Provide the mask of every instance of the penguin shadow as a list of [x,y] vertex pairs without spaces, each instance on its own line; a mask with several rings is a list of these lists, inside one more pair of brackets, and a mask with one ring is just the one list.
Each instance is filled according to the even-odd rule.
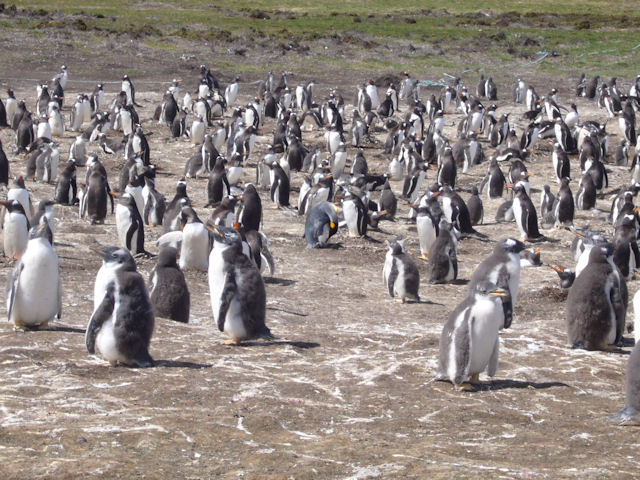
[[72,244],[65,243],[54,241],[54,247],[72,248],[75,246]]
[[374,238],[367,235],[363,236],[365,237],[362,237],[364,240],[369,242],[372,243],[378,244],[382,244],[383,242],[379,240]]
[[563,382],[537,382],[523,381],[504,379],[506,380],[493,380],[489,382],[484,382],[477,385],[473,385],[474,388],[470,391],[474,392],[483,391],[493,391],[509,389],[546,389],[556,387],[570,387],[569,385]]
[[298,282],[295,280],[281,278],[275,277],[264,277],[263,280],[265,284],[270,284],[284,286],[289,286],[293,285]]
[[184,361],[164,360],[154,360],[154,366],[157,368],[183,368],[198,369],[211,368],[213,364],[204,364]]
[[307,317],[308,315],[309,314],[295,312],[278,308],[272,307],[267,307],[266,310],[276,311],[289,314],[296,316],[303,317]]
[[447,284],[456,285],[467,285],[469,284],[469,280],[467,279],[457,279],[447,282]]
[[57,332],[72,333],[85,334],[87,329],[82,328],[78,328],[67,326],[52,325],[54,326],[49,326],[42,328],[36,329],[42,331]]
[[244,341],[237,345],[232,345],[235,347],[263,347],[282,346],[286,346],[286,345],[301,349],[310,349],[319,347],[320,343],[312,342],[294,341],[274,339],[275,340],[258,341],[260,340],[252,341]]

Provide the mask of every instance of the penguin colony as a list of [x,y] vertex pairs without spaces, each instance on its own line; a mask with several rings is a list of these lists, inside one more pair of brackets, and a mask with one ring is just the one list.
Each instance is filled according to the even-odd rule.
[[[437,377],[461,388],[477,388],[481,372],[493,377],[498,370],[499,332],[513,323],[522,267],[541,266],[540,249],[552,228],[569,230],[577,236],[572,246],[575,270],[549,264],[558,274],[560,287],[569,290],[565,307],[568,347],[608,351],[622,346],[629,296],[627,281],[632,280],[640,261],[637,239],[640,218],[634,200],[640,190],[640,158],[637,150],[636,113],[640,108],[640,75],[625,92],[614,77],[608,82],[582,77],[573,94],[594,100],[613,121],[620,147],[610,147],[611,125],[580,117],[569,93],[562,101],[556,88],[542,97],[518,78],[512,96],[528,126],[518,133],[496,104],[499,94],[494,79],[481,77],[473,95],[458,77],[439,93],[425,95],[407,72],[399,86],[364,83],[353,92],[318,92],[313,81],[293,87],[284,73],[277,81],[271,71],[252,101],[239,107],[239,76],[224,89],[204,64],[196,85],[181,95],[180,81],[174,80],[155,111],[153,131],[141,124],[132,78],[124,74],[120,90],[106,96],[102,83],[67,106],[64,91],[70,74],[66,66],[49,83],[36,86],[36,99],[17,99],[10,88],[0,104],[0,126],[15,131],[15,145],[0,145],[0,181],[8,190],[3,206],[3,252],[15,265],[7,285],[7,312],[16,329],[35,330],[62,316],[61,298],[63,287],[54,240],[54,208],[75,208],[88,225],[103,224],[112,214],[115,218],[114,246],[93,245],[88,248],[103,259],[94,284],[94,308],[86,329],[86,348],[114,365],[147,367],[155,365],[150,351],[155,315],[189,322],[190,292],[182,269],[207,271],[213,321],[233,345],[246,340],[274,338],[266,323],[266,295],[262,273],[267,266],[272,276],[276,269],[267,237],[261,230],[263,201],[268,202],[284,217],[304,216],[304,241],[308,249],[327,247],[341,227],[348,236],[366,239],[368,229],[379,229],[382,221],[414,223],[421,259],[428,261],[429,283],[456,282],[458,275],[457,245],[469,237],[484,238],[473,226],[484,223],[483,200],[500,203],[495,221],[516,223],[521,239],[505,238],[497,243],[492,254],[476,265],[463,300],[443,322]],[[400,301],[421,302],[418,262],[406,247],[406,237],[390,238],[382,270],[386,293]],[[155,190],[156,166],[146,136],[153,134],[192,143],[194,149],[172,193]],[[607,163],[629,168],[629,180],[612,200],[609,217],[614,229],[613,238],[573,223],[575,210],[592,210],[609,185]],[[640,357],[636,347],[629,360],[627,404],[614,418],[618,423],[640,423]],[[389,161],[387,171],[372,172],[367,165],[365,147],[376,146],[371,132],[387,132],[383,150]],[[537,209],[526,164],[544,159],[550,164]],[[208,218],[201,221],[186,191],[199,178],[206,178]],[[455,189],[458,176],[474,168],[488,171],[466,202]],[[35,213],[25,180],[51,184],[51,198],[42,198]],[[157,256],[157,263],[147,282],[137,270],[135,258]],[[303,131],[325,129],[325,146],[305,146]],[[108,177],[103,161],[111,155],[124,161],[118,180]],[[273,126],[273,137],[261,159],[253,151],[266,126]],[[450,117],[457,120],[457,138],[446,138],[443,126]],[[145,241],[144,231],[154,227],[164,232],[154,246]],[[77,135],[66,155],[59,142],[69,130]],[[407,218],[398,218],[398,201],[410,209]],[[342,94],[355,93],[353,109],[348,109]],[[403,193],[397,197],[390,185],[397,184]],[[80,168],[86,168],[84,178],[76,179]],[[537,243],[528,251],[525,242]],[[555,195],[549,183],[558,185]]]

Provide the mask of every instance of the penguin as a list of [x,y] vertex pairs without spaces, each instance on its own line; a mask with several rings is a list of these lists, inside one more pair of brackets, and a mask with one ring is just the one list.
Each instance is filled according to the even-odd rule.
[[274,161],[269,165],[270,169],[271,188],[270,186],[270,198],[274,203],[276,208],[287,207],[291,204],[289,203],[290,191],[290,183],[289,178],[285,172],[277,161]]
[[8,88],[5,91],[8,96],[6,102],[6,117],[7,123],[9,127],[15,130],[13,127],[13,123],[14,115],[18,109],[18,102],[12,89]]
[[10,125],[7,121],[7,112],[4,104],[1,98],[0,100],[0,128],[6,128],[10,127]]
[[419,206],[416,210],[416,224],[420,249],[421,253],[421,258],[425,260],[428,259],[428,254],[438,235],[439,223],[442,212],[436,198],[431,201],[427,201],[425,206]]
[[135,102],[135,88],[131,80],[127,74],[124,74],[122,78],[121,91],[126,93],[126,102],[125,106],[128,105],[133,105],[139,107],[141,106]]
[[207,220],[207,224],[214,225],[221,225],[230,228],[234,226],[235,208],[238,199],[234,196],[228,195],[230,196],[225,196],[212,212]]
[[338,231],[338,208],[333,204],[329,202],[321,202],[310,209],[306,216],[305,225],[305,237],[308,249],[315,248],[323,248],[328,245],[328,240]]
[[520,252],[520,264],[522,268],[529,267],[535,267],[542,266],[543,264],[540,258],[540,249],[530,249],[528,250],[524,250]]
[[440,167],[438,171],[437,178],[438,183],[449,185],[453,189],[455,189],[455,185],[457,173],[456,163],[453,157],[451,147],[446,146],[441,157],[440,163]]
[[254,185],[250,183],[245,186],[245,188],[241,198],[240,207],[237,212],[236,217],[237,222],[244,227],[246,231],[259,230],[262,220],[262,205],[260,197]]
[[62,287],[60,277],[59,261],[46,234],[47,228],[45,223],[34,226],[30,231],[27,247],[7,279],[7,312],[8,320],[13,323],[15,329],[36,329],[44,327],[55,317],[61,319],[62,309]]
[[180,229],[182,208],[186,205],[191,205],[191,202],[187,194],[187,185],[183,178],[176,183],[176,192],[174,196],[167,206],[162,221],[163,229],[163,233],[179,230]]
[[6,208],[6,212],[4,216],[3,229],[4,255],[9,258],[15,260],[19,259],[27,247],[29,237],[30,223],[23,207],[18,200],[9,200],[5,202],[0,202],[0,204]]
[[52,200],[41,200],[39,204],[38,209],[34,215],[31,218],[29,222],[32,227],[34,227],[43,223],[43,218],[46,218],[47,224],[47,232],[49,243],[53,246],[53,236],[55,228],[54,217],[54,211],[53,207],[54,203]]
[[207,186],[208,201],[204,207],[213,206],[219,203],[225,195],[230,195],[231,189],[225,170],[223,157],[219,156],[216,160],[215,164],[209,175]]
[[616,343],[621,339],[626,317],[626,304],[624,300],[622,283],[624,282],[616,268],[611,266],[607,259],[607,247],[598,247],[591,248],[589,255],[589,263],[576,278],[569,292],[566,302],[566,321],[568,341],[572,348],[579,348],[589,350],[611,350]]
[[497,99],[497,88],[494,82],[493,81],[492,77],[489,77],[486,82],[485,87],[485,92],[486,96],[489,101],[496,101]]
[[58,105],[54,105],[52,111],[49,115],[48,122],[50,126],[51,130],[51,135],[57,137],[63,137],[65,130],[65,125],[64,120],[60,111]]
[[[25,151],[28,145],[29,145],[35,140],[34,135],[33,123],[31,113],[26,110],[22,117],[17,126],[16,131],[16,143],[17,149],[16,153],[21,153]],[[14,115],[14,120],[17,115],[18,114]]]
[[629,159],[629,148],[628,144],[626,140],[622,139],[619,146],[618,146],[614,155],[614,162],[616,166],[627,166]]
[[[378,203],[378,212],[384,211],[386,212],[385,217],[391,220],[394,220],[397,210],[397,199],[391,188],[391,187],[387,179],[383,185],[381,194]],[[417,192],[409,198],[411,204],[411,198],[415,198],[417,201],[418,192]]]
[[513,210],[514,216],[520,232],[522,241],[533,239],[537,239],[541,237],[538,228],[538,222],[536,210],[524,187],[518,184],[514,188]]
[[8,159],[2,145],[2,141],[0,139],[0,185],[8,186],[9,170],[9,164]]
[[505,315],[505,322],[510,325],[513,313],[513,308],[516,304],[518,296],[519,290],[521,266],[519,253],[526,248],[524,243],[512,238],[507,238],[498,242],[494,248],[493,252],[478,265],[473,273],[469,282],[469,291],[473,292],[477,285],[483,281],[489,281],[508,292],[508,295],[503,298],[503,308]]
[[114,203],[106,176],[106,171],[103,175],[104,166],[100,165],[93,169],[88,169],[87,191],[83,202],[80,202],[80,214],[81,218],[88,216],[92,224],[103,223],[107,215],[107,206],[108,198],[111,203],[112,214],[114,210]]
[[428,261],[429,271],[429,283],[433,284],[450,282],[456,280],[458,272],[457,249],[457,241],[451,231],[451,226],[444,218],[440,220],[438,236],[429,251],[429,257]]
[[24,179],[22,176],[16,176],[13,181],[13,185],[7,194],[7,201],[16,200],[22,205],[24,211],[29,217],[33,216],[34,212],[33,208],[33,204],[29,193],[25,186]]
[[399,238],[391,242],[387,241],[388,250],[386,254],[383,270],[383,280],[390,296],[405,304],[408,299],[420,303],[419,290],[420,278],[419,271],[415,262],[407,253],[404,245],[405,239]]
[[166,212],[166,200],[164,196],[155,189],[155,181],[145,176],[145,188],[147,192],[147,198],[144,207],[143,216],[144,224],[154,226],[162,225],[165,212]]
[[143,277],[137,272],[134,259],[126,249],[115,247],[92,247],[91,250],[102,257],[103,263],[96,277],[94,288],[94,309],[86,329],[85,342],[87,350],[90,354],[95,354],[97,349],[101,356],[113,366],[120,364],[133,367],[153,367],[154,362],[148,350],[155,323],[153,309]]
[[112,195],[118,196],[118,202],[115,213],[118,237],[122,246],[128,250],[134,255],[145,254],[144,243],[144,226],[142,218],[138,210],[134,197],[128,193],[118,194],[112,193]]
[[591,175],[585,172],[580,180],[578,192],[576,194],[576,198],[575,203],[577,208],[581,210],[589,210],[595,208],[596,204],[597,193],[596,186]]
[[636,268],[640,263],[640,253],[637,241],[638,227],[637,218],[634,213],[633,215],[625,215],[619,219],[615,226],[614,239],[614,246],[613,261],[626,281],[630,280],[634,277]]
[[213,317],[219,329],[231,338],[224,343],[237,345],[244,341],[259,338],[269,340],[274,338],[265,323],[266,311],[266,293],[263,279],[258,269],[253,263],[243,252],[242,241],[240,235],[236,230],[213,226],[211,230],[213,235],[213,247],[210,253],[208,275],[210,295]]
[[469,211],[470,218],[472,227],[473,226],[483,223],[483,213],[484,213],[482,201],[479,195],[478,189],[474,184],[471,188],[471,195],[466,204]]
[[366,236],[368,221],[367,208],[360,197],[349,190],[347,190],[342,200],[342,205],[343,213],[350,237],[361,237]]
[[555,196],[551,192],[549,185],[544,185],[542,191],[540,195],[540,218],[545,218],[549,214],[554,212]]
[[175,248],[168,246],[164,246],[161,250],[158,256],[158,260],[156,265],[150,273],[148,285],[150,300],[156,317],[168,318],[175,321],[183,323],[188,323],[190,310],[190,293],[185,278],[184,274],[176,262],[177,252]]
[[609,419],[619,425],[640,425],[640,327],[640,295],[637,291],[633,298],[634,312],[634,327],[635,345],[629,357],[626,374],[626,406]]
[[569,184],[570,179],[566,177],[562,179],[562,182],[556,198],[556,204],[554,209],[555,227],[563,227],[568,228],[573,226],[575,207],[573,196]]
[[496,159],[492,158],[489,165],[487,174],[486,174],[481,183],[479,190],[481,193],[487,183],[489,186],[487,193],[488,199],[500,198],[502,197],[506,180],[500,168]]
[[561,183],[563,178],[570,177],[570,161],[567,153],[563,150],[558,142],[555,142],[553,146],[552,161],[556,178],[558,183]]
[[484,280],[474,284],[469,294],[452,312],[443,328],[439,344],[439,365],[436,380],[450,380],[457,388],[467,389],[472,385],[480,384],[479,376],[486,368],[488,376],[493,377],[497,371],[499,350],[499,331],[510,326],[510,318],[506,317],[501,306],[501,300],[508,298],[508,291],[498,287],[490,281]]

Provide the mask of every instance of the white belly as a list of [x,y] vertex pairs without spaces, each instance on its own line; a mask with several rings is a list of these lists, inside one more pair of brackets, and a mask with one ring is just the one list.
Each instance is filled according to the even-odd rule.
[[206,271],[208,267],[209,253],[209,243],[208,232],[202,223],[191,223],[185,225],[183,232],[183,238],[180,257],[180,266],[182,269],[193,268],[199,270]]
[[522,207],[520,202],[516,197],[513,201],[512,206],[514,215],[521,237],[525,239],[528,238],[522,222]]
[[[473,375],[484,371],[488,364],[496,342],[498,338],[499,329],[504,321],[500,303],[489,300],[485,300],[475,303],[473,313],[476,318],[471,329],[471,347],[470,354],[469,375]],[[483,317],[484,321],[479,321],[477,317]]]
[[114,332],[114,320],[116,317],[114,310],[114,315],[103,324],[96,337],[96,346],[102,357],[106,360],[113,363],[120,361],[121,362],[126,362],[127,358],[121,354],[117,347],[117,341]]
[[351,201],[344,202],[343,212],[344,216],[349,232],[349,236],[354,237],[358,237],[358,212],[354,202]]
[[428,254],[429,251],[436,239],[436,235],[435,228],[431,219],[427,216],[420,216],[416,218],[416,223],[418,234],[420,246],[421,254]]
[[28,240],[28,233],[26,219],[23,215],[14,213],[7,213],[5,217],[4,228],[4,249],[5,255],[11,258],[19,258],[26,249]]

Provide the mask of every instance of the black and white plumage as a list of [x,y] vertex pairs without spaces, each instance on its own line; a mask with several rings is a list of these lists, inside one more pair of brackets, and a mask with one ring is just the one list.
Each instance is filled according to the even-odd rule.
[[85,343],[89,354],[98,353],[113,366],[120,364],[136,367],[150,367],[155,364],[149,353],[149,346],[155,322],[152,306],[143,277],[137,272],[134,259],[127,250],[117,247],[92,247],[91,249],[102,257],[103,263],[96,276],[94,291],[94,309],[86,330]]
[[483,223],[483,219],[484,211],[482,201],[479,195],[478,189],[474,184],[471,188],[471,195],[466,203],[469,213],[471,224],[473,226]]
[[446,283],[457,279],[458,272],[457,249],[457,240],[455,236],[452,232],[452,226],[443,218],[439,225],[439,233],[429,252],[428,267],[429,265],[429,282],[433,284],[436,283]]
[[589,210],[596,207],[597,191],[596,186],[591,175],[585,172],[581,178],[578,191],[576,194],[575,206],[580,210]]
[[7,311],[8,321],[13,322],[16,329],[24,329],[45,327],[54,317],[60,318],[62,310],[62,290],[60,278],[59,261],[47,236],[47,223],[35,225],[31,230],[27,246],[7,280]]
[[510,327],[510,319],[505,317],[501,303],[501,298],[508,298],[509,294],[505,289],[498,288],[495,284],[486,280],[474,284],[467,297],[452,312],[442,330],[439,347],[439,366],[436,378],[440,380],[448,380],[458,387],[466,388],[465,382],[472,384],[479,384],[479,374],[486,370],[489,376],[493,377],[497,371],[499,350],[499,330]]
[[240,235],[236,230],[213,226],[212,230],[214,245],[210,254],[208,274],[211,304],[214,319],[220,331],[226,334],[231,338],[225,343],[238,344],[243,341],[259,338],[266,339],[274,338],[265,323],[266,311],[266,293],[263,280],[258,269],[254,264],[243,252],[243,245]]
[[21,203],[17,200],[10,200],[6,202],[0,202],[0,205],[4,206],[6,210],[4,214],[3,227],[3,241],[4,255],[12,259],[19,259],[27,247],[29,236],[30,225],[29,220]]
[[150,274],[149,281],[149,289],[150,299],[153,306],[155,316],[167,318],[180,322],[188,323],[190,310],[190,293],[185,279],[184,274],[176,262],[177,250],[171,246],[167,246],[162,248],[158,256],[158,260],[156,265]]
[[488,183],[487,195],[489,199],[500,198],[503,194],[504,188],[506,184],[506,180],[500,168],[496,159],[492,158],[489,165],[487,173],[483,179],[480,186],[480,194]]
[[119,196],[115,214],[118,237],[122,246],[128,250],[134,255],[142,254],[146,253],[144,246],[144,223],[136,205],[134,197],[128,193],[124,193]]
[[383,270],[383,280],[390,296],[397,299],[403,303],[407,300],[420,301],[419,292],[420,277],[418,268],[415,262],[407,252],[404,246],[404,239],[397,239],[388,243],[388,250],[386,254]]
[[514,216],[523,241],[525,240],[536,239],[541,237],[538,226],[538,222],[536,210],[524,187],[521,185],[516,185],[513,190],[514,194],[513,205],[512,207]]
[[566,177],[562,179],[560,188],[556,197],[554,210],[555,224],[556,227],[571,227],[573,223],[575,208],[574,200],[569,184],[570,179]]

